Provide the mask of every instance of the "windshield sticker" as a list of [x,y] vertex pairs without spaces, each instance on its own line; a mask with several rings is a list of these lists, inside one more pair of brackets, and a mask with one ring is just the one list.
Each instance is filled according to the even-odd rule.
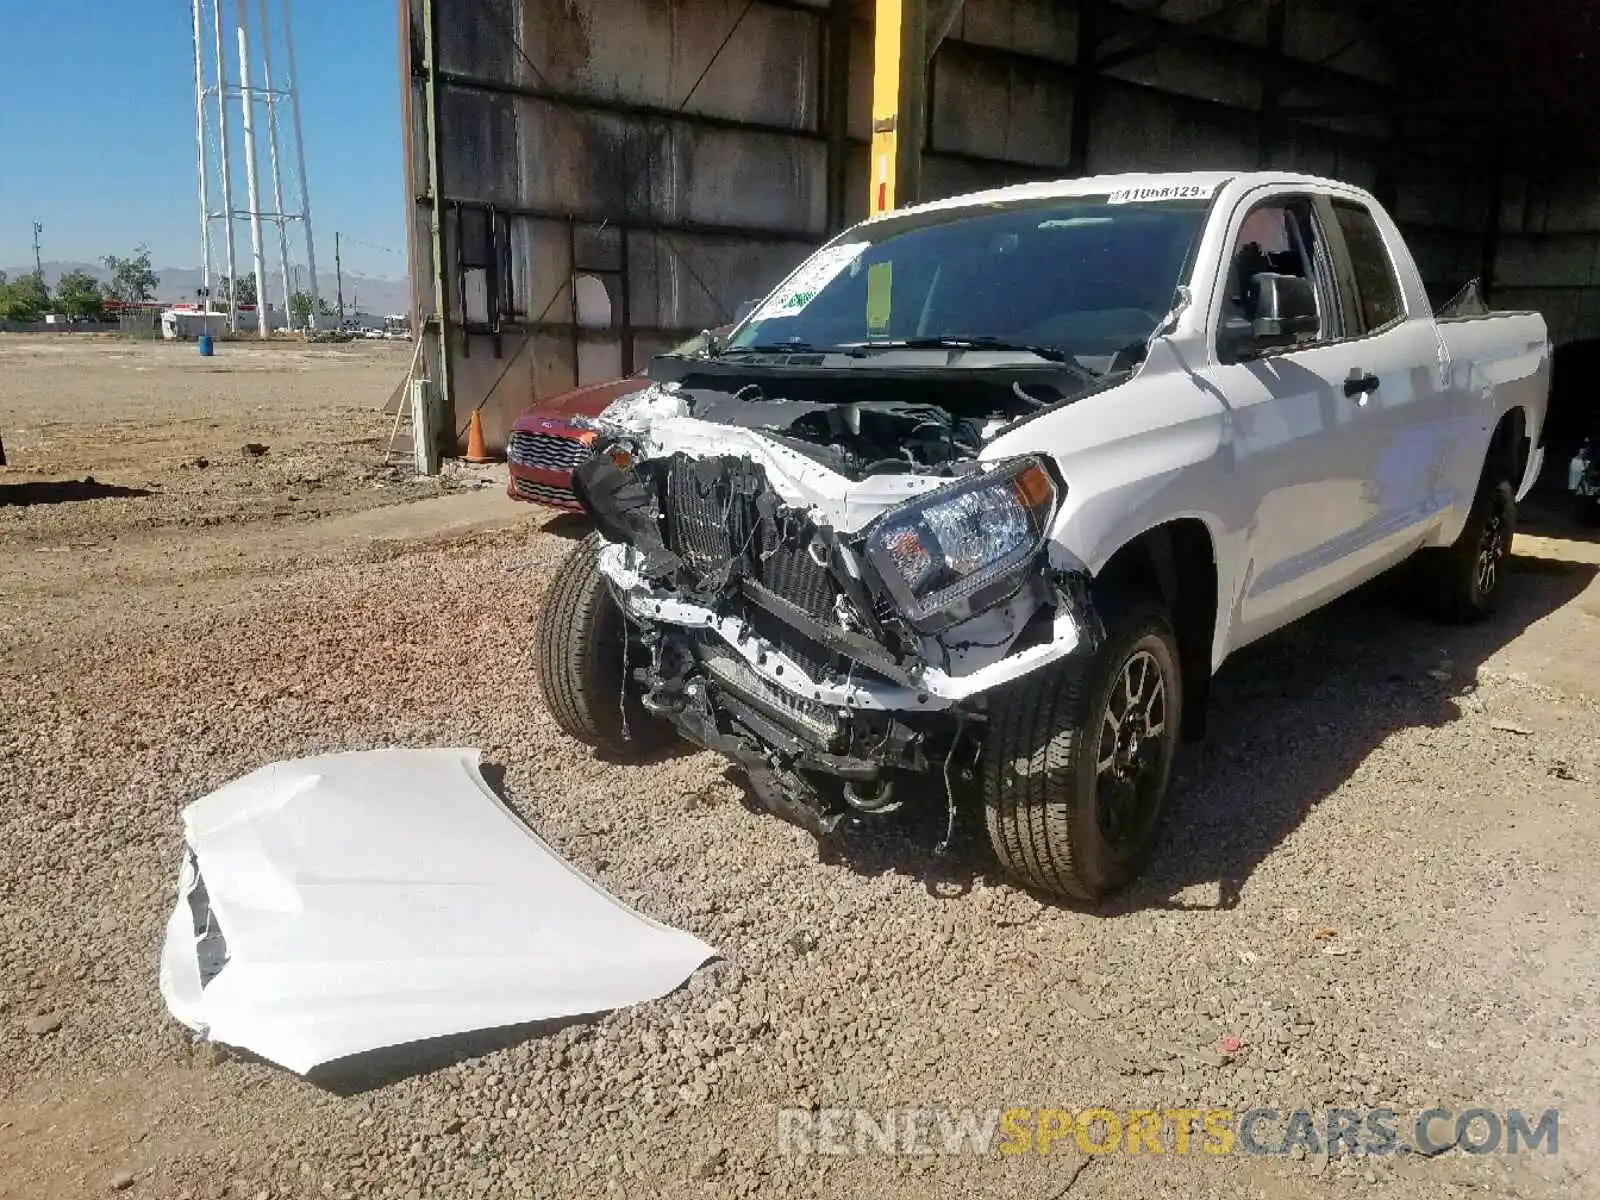
[[1107,204],[1143,203],[1176,200],[1209,199],[1215,194],[1216,185],[1169,185],[1161,186],[1120,189],[1110,193]]
[[850,243],[827,248],[819,251],[767,298],[752,319],[758,321],[798,314],[837,276],[861,257],[869,247],[870,243]]
[[881,336],[888,332],[892,311],[892,296],[893,262],[885,261],[870,265],[867,274],[866,322],[869,336]]

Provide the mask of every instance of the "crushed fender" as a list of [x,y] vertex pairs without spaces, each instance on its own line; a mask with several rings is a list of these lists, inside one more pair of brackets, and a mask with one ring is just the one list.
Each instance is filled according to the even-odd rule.
[[676,988],[715,951],[697,938],[644,917],[598,888],[516,818],[482,780],[477,750],[437,749],[334,754],[268,765],[196,801],[183,811],[185,853],[160,965],[160,990],[173,1016],[203,1036],[247,1050],[298,1073],[350,1055],[426,1039],[608,1010],[660,997]]

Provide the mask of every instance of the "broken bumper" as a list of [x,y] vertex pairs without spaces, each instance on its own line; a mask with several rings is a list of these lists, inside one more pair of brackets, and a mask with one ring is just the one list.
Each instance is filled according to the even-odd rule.
[[[887,650],[860,644],[866,640],[834,631],[827,645],[862,666],[864,679],[852,673],[842,681],[815,678],[801,663],[778,647],[753,635],[747,621],[653,588],[630,564],[628,547],[609,543],[601,552],[599,565],[624,610],[638,622],[663,624],[713,635],[744,671],[758,678],[762,684],[805,704],[837,709],[898,713],[939,712],[961,706],[1077,651],[1087,642],[1087,620],[1066,605],[1055,609],[1049,639],[958,674],[931,665],[905,670],[894,663]],[[960,644],[965,631],[959,626],[943,635],[948,644]],[[994,615],[985,612],[971,624],[993,623]],[[829,636],[826,630],[801,628],[803,633]],[[790,617],[803,620],[803,612]]]

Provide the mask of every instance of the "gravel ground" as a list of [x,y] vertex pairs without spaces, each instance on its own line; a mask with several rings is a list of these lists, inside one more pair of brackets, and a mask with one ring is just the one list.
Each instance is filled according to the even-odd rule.
[[[1505,613],[1466,632],[1422,625],[1372,588],[1245,652],[1218,678],[1213,739],[1188,757],[1155,867],[1130,893],[1094,912],[1047,905],[997,880],[972,823],[950,857],[932,858],[942,820],[851,833],[826,847],[748,806],[737,777],[712,755],[686,753],[645,765],[604,764],[558,734],[530,686],[530,633],[550,569],[571,543],[572,523],[505,500],[490,470],[406,483],[382,468],[383,403],[406,364],[387,347],[323,352],[225,349],[209,370],[184,349],[0,338],[0,424],[14,465],[0,483],[0,1195],[193,1197],[735,1195],[1082,1197],[1591,1196],[1600,1116],[1595,803],[1600,781],[1600,545],[1553,536],[1520,538]],[[630,904],[707,939],[721,955],[667,999],[554,1030],[516,1030],[374,1058],[311,1081],[189,1039],[161,1007],[154,968],[179,858],[178,809],[201,793],[274,758],[392,744],[477,746],[505,770],[505,795],[555,847]],[[1558,1156],[1087,1155],[1068,1137],[1047,1156],[796,1156],[778,1152],[776,1111],[797,1107],[1323,1107],[1562,1109]],[[148,494],[71,500],[36,485],[92,475]]]

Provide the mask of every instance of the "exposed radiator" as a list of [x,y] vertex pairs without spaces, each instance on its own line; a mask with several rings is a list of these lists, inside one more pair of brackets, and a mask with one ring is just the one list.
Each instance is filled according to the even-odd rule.
[[[695,572],[703,576],[741,552],[746,556],[750,573],[769,589],[820,620],[832,622],[838,589],[828,570],[814,560],[808,549],[809,531],[791,529],[787,538],[781,537],[772,522],[762,522],[753,496],[739,485],[750,482],[753,468],[744,460],[728,458],[694,461],[678,456],[669,467],[666,499],[668,543]],[[769,614],[758,610],[747,615],[758,634],[773,643],[814,677],[840,666],[835,656]]]

